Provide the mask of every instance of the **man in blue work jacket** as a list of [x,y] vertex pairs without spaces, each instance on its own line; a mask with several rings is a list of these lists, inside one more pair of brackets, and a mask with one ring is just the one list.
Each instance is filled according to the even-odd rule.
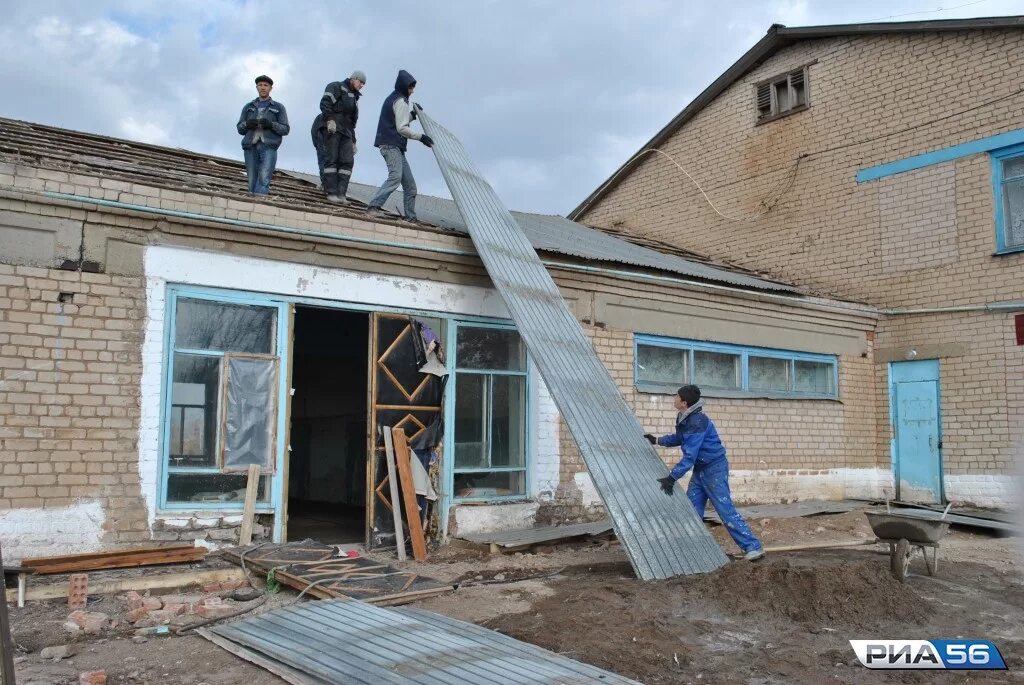
[[747,560],[756,561],[765,557],[761,543],[736,509],[731,497],[728,479],[729,468],[725,450],[714,424],[703,411],[704,404],[699,387],[693,385],[686,385],[678,389],[674,405],[678,412],[675,432],[658,438],[651,434],[643,435],[651,444],[663,447],[680,447],[683,455],[667,477],[657,479],[666,495],[673,495],[676,481],[681,478],[692,468],[693,472],[687,491],[687,495],[697,512],[702,518],[709,499],[732,538],[745,554]]

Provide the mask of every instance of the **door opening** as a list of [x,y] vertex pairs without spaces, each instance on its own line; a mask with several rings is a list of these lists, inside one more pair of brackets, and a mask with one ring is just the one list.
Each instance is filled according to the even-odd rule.
[[295,312],[292,377],[293,388],[288,479],[288,540],[311,539],[330,544],[363,542],[366,516],[367,396],[369,315],[365,313],[297,306]]
[[941,457],[941,435],[939,369],[938,359],[920,361],[895,362],[890,365],[891,409],[894,434],[894,476],[897,498],[905,501],[927,503],[943,502],[943,473]]

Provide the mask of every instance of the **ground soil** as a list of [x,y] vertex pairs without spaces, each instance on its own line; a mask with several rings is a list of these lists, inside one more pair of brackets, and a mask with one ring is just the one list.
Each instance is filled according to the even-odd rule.
[[[638,582],[617,542],[583,541],[536,551],[494,556],[478,548],[450,546],[433,553],[426,563],[410,562],[402,567],[458,585],[456,592],[422,601],[417,606],[482,625],[647,683],[839,683],[1024,682],[1024,588],[1020,539],[992,537],[955,529],[942,544],[937,578],[928,577],[920,558],[911,565],[912,576],[902,585],[890,576],[888,555],[881,546],[770,554],[762,563],[735,561],[716,573],[657,582]],[[146,643],[133,643],[130,632],[113,630],[94,637],[71,637],[61,628],[69,610],[60,600],[11,609],[14,638],[22,649],[18,672],[18,685],[71,685],[83,670],[106,669],[110,683],[148,683],[202,685],[260,685],[282,682],[271,674],[237,658],[196,635],[147,638]],[[1011,668],[1008,672],[944,673],[864,670],[856,661],[847,640],[859,638],[943,638],[961,636],[994,640]],[[768,546],[868,539],[871,533],[861,512],[792,519],[751,520],[751,524]],[[40,659],[41,648],[79,640],[83,651],[57,664]],[[121,601],[110,595],[90,604],[89,609],[119,616]],[[295,600],[296,594],[286,588],[255,611],[266,611]],[[719,526],[712,530],[729,552],[737,551]]]

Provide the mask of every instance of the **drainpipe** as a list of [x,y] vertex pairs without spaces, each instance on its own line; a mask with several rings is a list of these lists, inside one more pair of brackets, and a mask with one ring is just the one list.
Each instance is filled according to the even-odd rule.
[[890,316],[921,315],[945,313],[992,312],[1017,311],[1024,311],[1024,301],[1003,301],[983,304],[942,307],[907,309],[901,308],[880,310],[881,315]]

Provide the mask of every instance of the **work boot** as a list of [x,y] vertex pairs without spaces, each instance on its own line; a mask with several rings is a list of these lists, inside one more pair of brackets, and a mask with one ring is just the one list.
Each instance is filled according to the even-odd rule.
[[345,205],[349,204],[347,197],[347,190],[350,179],[350,174],[343,174],[339,173],[337,176],[337,188],[335,194],[339,199],[339,203]]
[[759,548],[754,550],[748,551],[743,557],[748,561],[755,562],[763,559],[765,555],[763,548]]
[[348,205],[348,201],[347,199],[336,194],[329,194],[326,199],[332,203],[344,205]]
[[367,215],[371,217],[384,216],[385,214],[382,208],[373,206],[368,206],[366,210]]

